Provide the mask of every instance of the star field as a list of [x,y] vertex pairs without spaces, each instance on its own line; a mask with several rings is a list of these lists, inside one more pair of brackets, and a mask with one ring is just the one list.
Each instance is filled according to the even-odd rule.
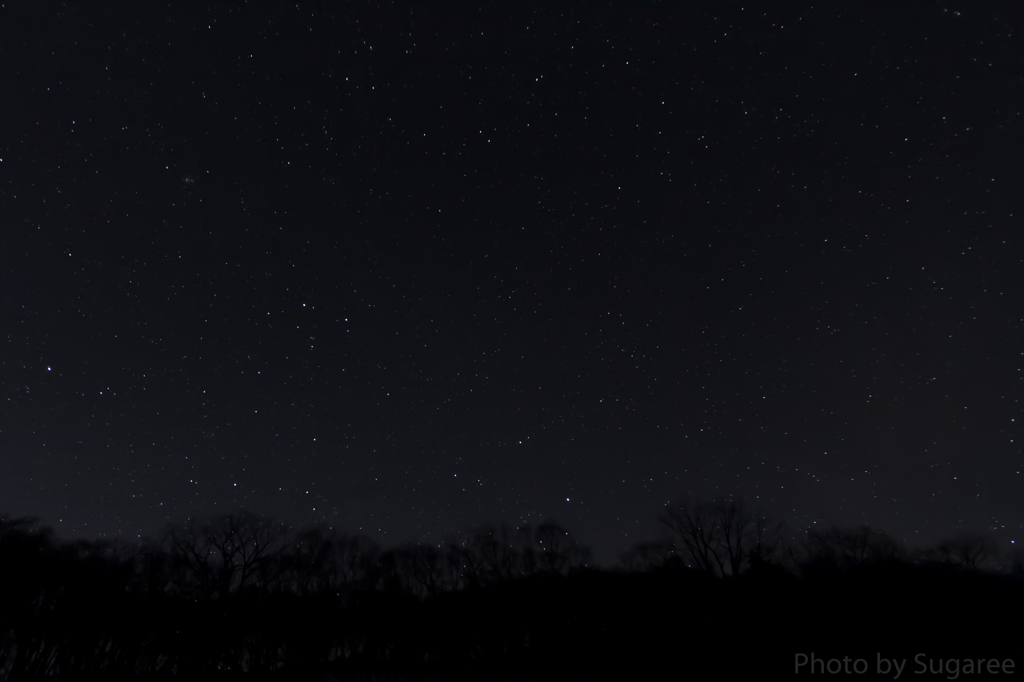
[[716,4],[433,7],[407,4],[249,3],[93,8],[45,3],[0,7],[0,60],[11,103],[0,114],[0,299],[0,508],[12,514],[33,514],[65,536],[145,536],[171,521],[246,508],[298,525],[321,521],[389,542],[436,539],[486,521],[559,520],[609,564],[627,544],[656,535],[659,508],[681,497],[741,496],[795,525],[871,523],[909,541],[930,541],[957,526],[991,528],[1004,541],[1023,537],[1020,422],[1024,356],[1019,143],[1022,138],[1019,18],[993,6],[910,5],[885,11],[804,5],[787,10]]

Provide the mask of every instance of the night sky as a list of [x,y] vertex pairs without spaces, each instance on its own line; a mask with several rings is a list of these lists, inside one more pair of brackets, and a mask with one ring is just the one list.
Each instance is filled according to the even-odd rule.
[[37,516],[61,537],[146,537],[171,522],[247,509],[300,526],[317,522],[368,535],[385,545],[431,540],[486,522],[561,522],[607,566],[630,543],[658,536],[658,511],[669,501],[736,496],[800,527],[869,523],[910,542],[930,542],[959,527],[994,529],[1003,542],[1024,540],[1024,465],[1020,429],[1024,391],[1024,164],[1024,15],[1010,3],[703,3],[112,3],[6,2],[0,9],[0,513]]

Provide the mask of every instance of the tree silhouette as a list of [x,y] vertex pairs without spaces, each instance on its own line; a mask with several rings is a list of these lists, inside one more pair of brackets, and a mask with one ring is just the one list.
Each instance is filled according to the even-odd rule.
[[314,526],[300,531],[295,535],[289,549],[280,557],[283,573],[281,581],[284,588],[301,596],[320,595],[348,595],[365,586],[374,573],[374,566],[380,554],[380,547],[367,537],[359,535],[349,535],[332,528]]
[[780,548],[782,523],[773,523],[763,513],[748,511],[742,501],[718,499],[714,501],[691,504],[687,499],[675,505],[667,505],[659,519],[669,533],[669,543],[687,565],[711,575],[738,577],[751,562],[752,552],[759,564],[771,562]]
[[808,530],[804,542],[804,555],[801,561],[806,571],[842,571],[868,564],[899,560],[905,557],[905,551],[901,545],[882,531],[864,525],[856,528],[842,528],[837,526]]
[[764,566],[773,565],[778,561],[782,559],[782,555],[786,553],[787,547],[784,534],[785,525],[784,521],[774,521],[764,514],[755,512],[753,516],[753,526],[749,540],[749,558],[752,565]]
[[556,522],[549,520],[539,525],[532,536],[536,542],[536,549],[537,563],[541,571],[566,575],[573,571],[586,567],[592,560],[592,554],[590,548],[579,544],[570,532]]
[[181,588],[194,597],[210,600],[225,600],[229,595],[251,587],[267,587],[280,576],[279,558],[288,546],[288,530],[282,524],[249,512],[241,511],[217,517],[203,524],[191,519],[186,525],[169,527],[166,535],[170,552],[177,565],[184,573]]
[[457,567],[460,585],[469,588],[477,588],[505,580],[509,580],[517,575],[518,553],[516,546],[516,531],[506,524],[496,525],[487,525],[471,530],[456,538],[449,540],[447,544],[450,564]]
[[687,499],[675,506],[667,506],[659,519],[670,533],[670,540],[675,550],[689,566],[710,574],[715,574],[719,564],[720,528],[711,503],[703,503],[691,504]]
[[976,531],[962,531],[942,541],[938,547],[938,553],[944,562],[960,566],[967,570],[974,571],[985,565],[986,561],[995,557],[999,553],[999,548],[993,537],[988,533]]
[[429,545],[409,545],[386,552],[389,567],[402,590],[418,597],[423,597],[436,595],[448,587],[445,580],[447,573],[445,565],[446,556],[439,548]]

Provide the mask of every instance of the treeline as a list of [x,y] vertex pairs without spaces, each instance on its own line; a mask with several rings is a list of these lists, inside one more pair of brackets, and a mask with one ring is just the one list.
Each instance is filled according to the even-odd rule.
[[[960,535],[929,550],[910,552],[880,531],[868,528],[792,531],[736,501],[721,501],[667,506],[662,515],[663,539],[633,546],[613,570],[596,570],[589,550],[558,524],[480,527],[439,545],[409,545],[385,551],[367,537],[323,527],[296,529],[246,511],[172,526],[145,542],[87,541],[62,542],[32,519],[0,519],[0,680],[39,679],[483,679],[523,680],[635,674],[637,665],[690,655],[688,670],[715,672],[725,659],[753,674],[789,670],[794,647],[816,646],[822,652],[845,635],[850,650],[868,645],[861,635],[878,612],[849,610],[838,622],[825,603],[854,600],[901,612],[918,625],[915,635],[873,626],[873,646],[907,647],[925,636],[933,645],[957,629],[934,630],[966,603],[972,605],[970,636],[960,641],[1000,648],[1019,646],[1019,635],[1003,643],[1003,632],[977,625],[988,609],[1015,608],[1019,622],[1022,590],[1020,555],[1002,551],[987,535]],[[822,621],[831,623],[823,638]]]
[[802,576],[842,573],[863,566],[882,563],[905,563],[934,569],[1001,572],[1024,575],[1024,548],[1014,544],[1005,548],[987,531],[965,530],[952,534],[933,547],[909,548],[882,531],[866,525],[849,528],[830,526],[790,529],[785,522],[773,520],[761,511],[748,509],[742,500],[720,500],[692,504],[687,501],[665,507],[659,519],[666,533],[660,541],[637,543],[620,557],[622,565],[629,570],[648,570],[666,567],[686,567],[720,577],[738,576],[748,571],[770,568]]

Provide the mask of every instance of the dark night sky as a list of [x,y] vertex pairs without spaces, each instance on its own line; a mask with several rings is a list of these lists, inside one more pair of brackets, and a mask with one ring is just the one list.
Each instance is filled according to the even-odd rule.
[[560,3],[203,3],[7,3],[0,7],[0,390],[0,512],[37,515],[64,537],[151,534],[168,522],[247,508],[298,525],[323,521],[382,541],[431,540],[481,522],[559,520],[609,564],[626,544],[656,536],[659,508],[681,497],[742,496],[794,525],[871,523],[907,540],[931,541],[957,525],[994,528],[1004,541],[1024,536],[1021,435],[1024,341],[1022,242],[1024,17],[1011,3],[788,4]]

